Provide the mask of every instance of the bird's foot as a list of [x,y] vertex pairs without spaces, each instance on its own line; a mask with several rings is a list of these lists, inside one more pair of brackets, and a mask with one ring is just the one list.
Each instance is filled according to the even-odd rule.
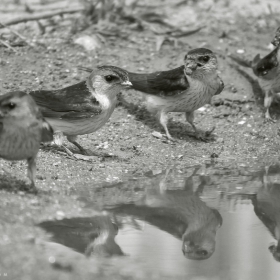
[[83,149],[85,148],[80,149],[82,154],[77,154],[70,151],[67,147],[63,146],[64,149],[68,156],[73,159],[78,160],[90,161],[96,158],[97,157],[112,157],[113,155],[109,153],[99,152],[95,150],[96,151],[93,151],[89,149]]
[[265,121],[269,123],[274,123],[277,121],[271,117],[269,113],[267,114],[266,112],[265,117]]
[[215,129],[215,125],[213,128],[204,132],[205,131],[198,132],[197,130],[195,133],[195,138],[202,141],[207,142],[212,141],[214,137],[212,133]]
[[177,140],[173,138],[170,134],[166,134],[166,137],[170,142],[175,143],[177,142]]

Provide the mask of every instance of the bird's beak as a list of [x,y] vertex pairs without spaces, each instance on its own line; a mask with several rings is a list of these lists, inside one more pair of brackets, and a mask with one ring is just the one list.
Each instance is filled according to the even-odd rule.
[[188,60],[186,61],[185,62],[185,72],[187,75],[191,75],[196,69],[197,67],[197,63],[193,60]]
[[129,81],[124,81],[126,82],[122,82],[121,85],[129,87],[133,86],[131,85],[133,84]]

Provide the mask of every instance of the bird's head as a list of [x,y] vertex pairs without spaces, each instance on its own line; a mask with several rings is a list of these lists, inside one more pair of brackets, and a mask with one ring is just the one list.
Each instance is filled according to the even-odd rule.
[[211,50],[203,48],[198,48],[192,50],[187,53],[184,59],[184,60],[185,69],[184,70],[186,75],[191,76],[197,75],[198,76],[205,75],[212,72],[217,70],[217,59],[215,55]]
[[93,70],[93,71],[89,77],[88,82],[89,87],[94,90],[99,94],[112,95],[117,95],[121,90],[132,86],[131,82],[129,80],[128,73],[124,70],[118,67],[112,66],[100,66]]
[[28,117],[38,113],[38,109],[35,102],[34,101],[31,96],[24,92],[20,91],[16,91],[14,92],[10,92],[4,95],[0,96],[0,118],[13,118],[20,119]]
[[192,232],[183,235],[183,241],[182,250],[185,257],[189,259],[202,260],[209,258],[214,252],[216,243],[215,238],[216,233],[213,229],[212,231],[208,230],[204,231],[203,230],[200,230]]
[[278,53],[279,47],[277,47],[266,56],[261,59],[256,63],[253,66],[253,71],[256,76],[261,77],[265,79],[270,79],[270,77],[271,75],[273,79],[275,73],[277,69],[278,63]]

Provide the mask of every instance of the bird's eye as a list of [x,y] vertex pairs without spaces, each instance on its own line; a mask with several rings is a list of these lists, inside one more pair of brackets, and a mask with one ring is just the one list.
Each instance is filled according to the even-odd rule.
[[208,56],[203,56],[199,58],[200,61],[205,62],[205,63],[209,61],[210,57]]
[[105,75],[105,80],[108,82],[110,82],[117,79],[118,78],[112,75],[107,75],[106,77]]
[[6,105],[9,109],[14,109],[16,106],[16,104],[11,102]]

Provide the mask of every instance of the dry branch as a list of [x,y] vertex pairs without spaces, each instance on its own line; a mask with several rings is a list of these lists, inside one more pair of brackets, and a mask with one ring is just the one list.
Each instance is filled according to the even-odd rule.
[[12,29],[4,24],[0,22],[0,28],[3,27],[8,29],[9,31],[10,29],[10,32],[17,36],[21,39],[28,45],[32,47],[34,47],[34,45],[28,42],[28,41],[24,36],[20,34],[16,31]]
[[[8,26],[20,23],[31,21],[35,21],[48,18],[59,15],[75,13],[83,11],[85,9],[82,7],[78,7],[80,8],[75,7],[77,8],[65,9],[57,11],[47,12],[35,14],[24,16],[17,18],[12,19],[5,22],[3,22],[3,24],[4,26]],[[3,26],[0,26],[0,28],[3,28]]]
[[13,50],[16,54],[17,52],[15,48],[14,50],[14,48],[4,41],[0,39],[0,43],[7,47],[7,48]]

